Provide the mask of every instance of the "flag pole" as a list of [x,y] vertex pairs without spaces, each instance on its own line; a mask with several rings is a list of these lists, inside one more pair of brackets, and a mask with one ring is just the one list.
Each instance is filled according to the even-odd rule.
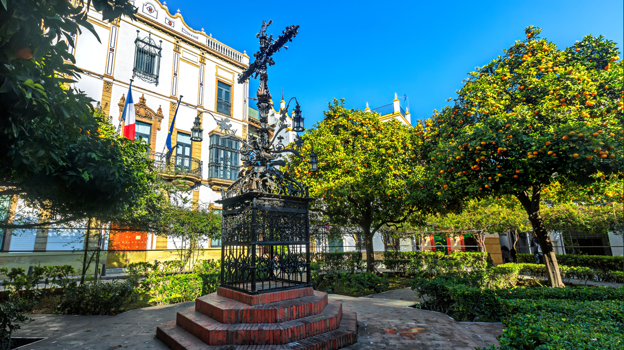
[[169,160],[172,154],[173,149],[172,140],[171,140],[174,128],[178,110],[183,96],[181,94],[178,100],[175,112],[172,120],[167,139],[167,141],[164,147],[165,147],[169,147],[166,155],[166,159],[167,165],[169,164]]

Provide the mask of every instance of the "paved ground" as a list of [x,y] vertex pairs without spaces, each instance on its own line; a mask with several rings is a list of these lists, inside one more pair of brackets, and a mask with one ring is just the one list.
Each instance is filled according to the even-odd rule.
[[[369,349],[472,349],[490,344],[497,344],[495,336],[502,333],[502,325],[498,323],[473,323],[457,322],[440,313],[411,308],[417,299],[411,289],[407,288],[360,298],[355,298],[337,295],[330,295],[330,300],[339,300],[343,302],[343,309],[358,312],[358,343],[346,348],[350,350]],[[24,326],[16,335],[23,337],[48,337],[44,341],[22,348],[27,350],[82,349],[101,350],[124,349],[168,349],[154,337],[156,326],[174,319],[177,312],[192,306],[193,302],[180,304],[134,310],[115,316],[32,315],[35,321]]]

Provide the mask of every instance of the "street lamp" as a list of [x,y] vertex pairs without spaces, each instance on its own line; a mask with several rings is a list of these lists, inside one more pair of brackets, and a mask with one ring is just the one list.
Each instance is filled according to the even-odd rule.
[[317,157],[315,153],[313,147],[310,154],[310,168],[312,172],[316,172],[318,170],[317,167]]
[[292,130],[295,132],[303,132],[304,130],[304,119],[301,114],[301,110],[300,106],[297,101],[294,113],[295,113],[293,120],[293,126]]
[[200,126],[200,121],[199,117],[201,112],[199,113],[198,113],[195,119],[193,128],[191,130],[191,141],[198,142],[202,142],[203,138],[202,137],[203,130]]

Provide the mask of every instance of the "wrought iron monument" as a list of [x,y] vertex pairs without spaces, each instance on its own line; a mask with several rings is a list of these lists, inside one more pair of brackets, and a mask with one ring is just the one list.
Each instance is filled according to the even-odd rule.
[[[294,132],[303,132],[303,119],[298,101],[292,97],[286,107],[280,110],[280,116],[272,138],[268,117],[273,108],[268,83],[267,67],[275,64],[272,56],[297,35],[299,26],[288,26],[276,40],[265,33],[271,22],[264,22],[258,35],[260,50],[254,54],[255,60],[238,78],[238,83],[243,83],[251,77],[260,77],[257,99],[261,127],[258,140],[251,137],[240,141],[242,145],[240,151],[243,164],[237,180],[226,191],[222,191],[221,203],[223,208],[221,278],[221,286],[251,294],[311,286],[310,267],[309,204],[312,200],[308,195],[308,189],[278,167],[285,165],[283,157],[287,152],[299,157],[298,151],[282,144],[283,137],[277,136],[290,126]],[[222,119],[219,124],[225,136],[236,137],[226,122]],[[292,126],[287,119],[290,103],[296,101]],[[311,159],[313,171],[316,163],[316,159]],[[302,146],[300,138],[296,145]]]

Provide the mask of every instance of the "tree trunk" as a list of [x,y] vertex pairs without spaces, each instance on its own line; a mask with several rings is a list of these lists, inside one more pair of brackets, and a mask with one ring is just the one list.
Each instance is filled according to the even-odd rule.
[[548,276],[548,282],[550,287],[557,288],[561,288],[565,287],[561,277],[555,252],[554,251],[552,243],[543,222],[540,211],[540,202],[541,186],[535,186],[534,185],[530,199],[527,191],[526,191],[517,195],[517,197],[520,201],[528,215],[531,224],[533,229],[533,233],[537,236],[544,258]]
[[374,272],[375,270],[374,258],[373,235],[371,234],[370,225],[364,225],[361,225],[365,242],[366,252],[366,263],[368,272]]

